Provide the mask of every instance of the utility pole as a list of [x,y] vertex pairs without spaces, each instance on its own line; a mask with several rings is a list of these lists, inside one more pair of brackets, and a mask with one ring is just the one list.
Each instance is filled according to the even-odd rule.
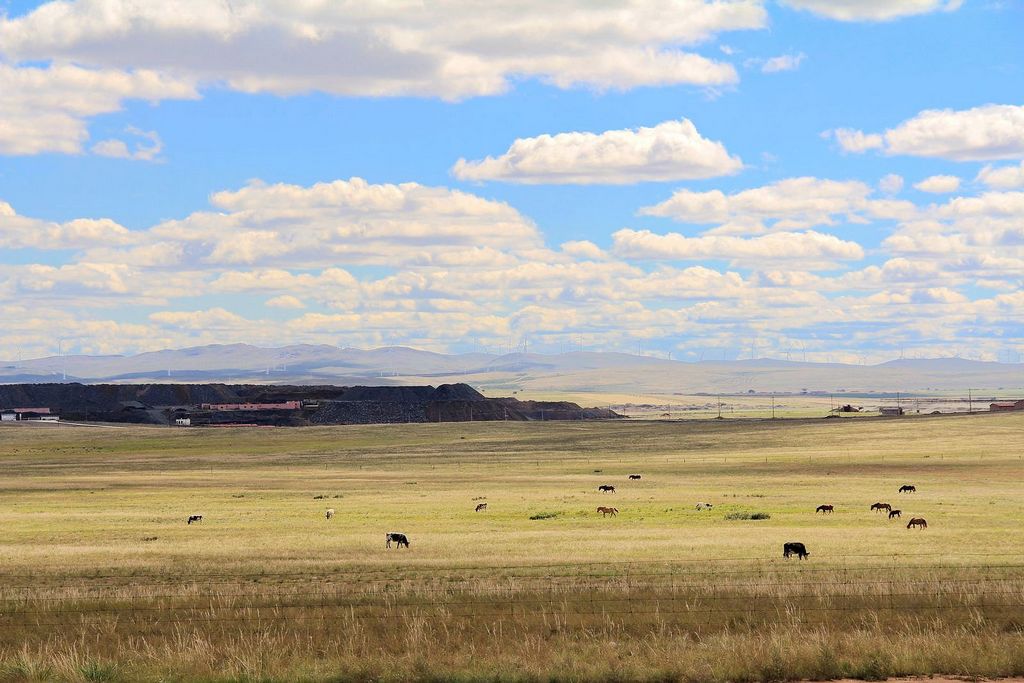
[[719,394],[717,398],[718,402],[717,406],[718,412],[717,419],[721,419],[722,417],[721,411],[722,405],[721,397]]
[[968,394],[969,392],[969,414],[974,412],[973,411],[973,406],[972,391],[969,387]]
[[771,404],[772,418],[774,421],[775,417],[775,395],[773,392],[772,397],[772,406]]

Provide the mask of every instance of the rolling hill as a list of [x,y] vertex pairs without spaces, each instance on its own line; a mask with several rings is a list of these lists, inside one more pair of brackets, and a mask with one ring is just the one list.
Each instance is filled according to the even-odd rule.
[[874,365],[799,362],[771,359],[689,362],[610,352],[575,352],[559,354],[516,353],[500,355],[478,353],[441,354],[404,347],[387,347],[367,350],[319,345],[297,345],[274,348],[229,344],[164,350],[128,356],[94,356],[80,355],[0,362],[0,383],[75,381],[87,383],[219,382],[288,384],[383,385],[415,385],[463,382],[497,392],[527,391],[692,393],[707,392],[934,392],[985,389],[1024,390],[1024,364],[985,362],[954,358],[896,360]]

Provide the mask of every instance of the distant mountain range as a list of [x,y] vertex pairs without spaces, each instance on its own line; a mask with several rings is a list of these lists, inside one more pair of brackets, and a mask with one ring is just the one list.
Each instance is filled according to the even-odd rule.
[[465,382],[489,392],[510,392],[518,390],[581,392],[656,393],[819,392],[966,391],[970,389],[1024,390],[1024,364],[1009,364],[952,358],[897,360],[875,365],[795,362],[775,359],[687,362],[610,352],[576,352],[553,355],[522,353],[496,355],[479,353],[441,354],[404,347],[387,347],[368,350],[320,345],[297,345],[266,349],[241,343],[158,351],[129,356],[71,356],[0,362],[0,384],[72,381],[91,383],[214,382],[247,383],[363,385],[415,385]]

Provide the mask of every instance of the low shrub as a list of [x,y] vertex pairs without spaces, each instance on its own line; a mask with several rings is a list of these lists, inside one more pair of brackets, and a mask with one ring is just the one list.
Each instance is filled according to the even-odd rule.
[[731,512],[726,514],[724,518],[727,520],[761,520],[770,519],[771,517],[769,513],[761,512],[756,512],[752,513],[748,512]]
[[549,519],[557,517],[561,513],[555,512],[541,512],[530,516],[529,519],[532,520],[540,520]]

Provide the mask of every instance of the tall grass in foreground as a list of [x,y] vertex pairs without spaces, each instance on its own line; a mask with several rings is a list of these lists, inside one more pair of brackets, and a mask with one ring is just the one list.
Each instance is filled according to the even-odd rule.
[[708,571],[669,565],[563,567],[555,571],[526,567],[499,572],[468,569],[263,575],[217,579],[159,575],[52,578],[20,585],[9,579],[0,593],[0,679],[105,681],[144,679],[205,680],[627,680],[764,681],[853,677],[875,680],[894,675],[940,672],[970,676],[1024,675],[1024,578],[1018,565],[813,567],[775,564]]
[[157,680],[555,680],[774,681],[847,677],[877,680],[896,675],[928,674],[937,671],[974,678],[1024,674],[1024,635],[1018,630],[1004,630],[980,623],[934,625],[928,622],[874,625],[845,630],[783,622],[757,627],[733,627],[720,632],[702,633],[675,628],[658,619],[641,628],[611,618],[604,624],[575,628],[559,618],[527,625],[497,621],[452,624],[439,615],[424,615],[382,625],[342,619],[315,623],[316,632],[280,624],[219,629],[179,628],[161,637],[140,635],[112,638],[109,633],[82,634],[77,639],[43,640],[1,655],[0,676],[3,680],[73,680],[78,681]]

